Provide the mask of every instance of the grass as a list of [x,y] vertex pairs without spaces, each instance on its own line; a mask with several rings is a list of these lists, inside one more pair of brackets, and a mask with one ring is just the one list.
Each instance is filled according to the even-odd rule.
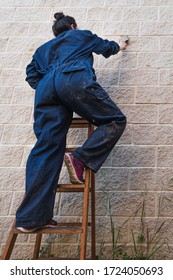
[[[158,253],[162,250],[163,246],[166,246],[169,250],[167,239],[163,231],[166,225],[166,220],[161,221],[159,215],[162,201],[159,197],[159,209],[157,217],[152,221],[146,217],[146,208],[147,204],[146,193],[144,193],[141,201],[133,212],[120,226],[115,228],[115,225],[113,219],[112,210],[112,206],[110,202],[109,194],[106,193],[107,197],[107,206],[105,206],[107,210],[110,222],[111,246],[111,259],[113,260],[117,259],[128,260],[146,260],[155,259]],[[122,230],[127,223],[129,227],[130,242],[121,242]],[[105,243],[103,241],[101,245],[100,257],[102,257],[104,250]],[[137,227],[132,221],[137,217],[139,217],[139,224]]]

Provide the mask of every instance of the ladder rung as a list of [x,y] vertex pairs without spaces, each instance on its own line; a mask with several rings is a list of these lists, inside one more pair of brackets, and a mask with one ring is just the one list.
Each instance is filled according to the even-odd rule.
[[83,192],[85,187],[85,184],[59,184],[56,190],[56,192]]
[[[82,223],[80,222],[60,222],[59,221],[58,226],[73,227],[75,226],[80,227],[82,226]],[[91,224],[92,223],[88,222],[88,226],[91,226]]]
[[68,148],[67,146],[66,151],[66,152],[70,152],[68,153],[75,151],[77,149],[75,148],[70,147]]
[[89,124],[88,123],[84,124],[86,123],[77,123],[79,124],[72,123],[70,126],[70,128],[88,128]]
[[70,126],[71,127],[75,127],[73,128],[77,127],[81,128],[79,127],[83,128],[81,127],[87,127],[91,124],[86,120],[81,118],[73,118],[72,122]]

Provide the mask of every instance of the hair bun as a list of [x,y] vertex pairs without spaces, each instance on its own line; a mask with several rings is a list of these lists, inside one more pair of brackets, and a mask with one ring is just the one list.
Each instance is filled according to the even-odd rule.
[[65,17],[64,13],[62,12],[58,12],[54,14],[54,17],[57,21],[60,20],[60,19]]

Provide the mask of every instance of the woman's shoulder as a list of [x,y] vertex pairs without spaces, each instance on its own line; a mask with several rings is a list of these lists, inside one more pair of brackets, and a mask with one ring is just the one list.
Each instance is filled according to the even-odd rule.
[[88,41],[92,41],[95,37],[97,35],[93,34],[90,30],[83,30],[77,29],[73,30],[74,29],[70,30],[66,33],[68,33],[67,36],[69,36],[70,41],[71,40],[81,41],[83,42],[84,40],[87,44]]
[[74,29],[72,29],[68,31],[68,34],[73,36],[77,35],[75,36],[90,36],[94,34],[89,30]]

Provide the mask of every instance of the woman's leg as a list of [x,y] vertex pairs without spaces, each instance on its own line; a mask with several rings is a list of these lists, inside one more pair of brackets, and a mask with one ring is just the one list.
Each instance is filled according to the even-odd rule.
[[37,141],[28,158],[26,169],[26,193],[23,201],[16,213],[16,227],[29,227],[42,226],[48,223],[53,218],[53,213],[56,189],[65,151],[66,141],[66,137],[72,118],[72,111],[66,107],[51,100],[46,99],[43,91],[42,95],[45,98],[40,98],[40,94],[36,95],[35,110],[34,117],[35,115],[34,129],[37,139]]
[[82,147],[77,148],[75,152],[73,152],[73,156],[79,159],[84,165],[88,167],[96,173],[102,165],[117,142],[121,136],[125,128],[126,124],[126,117],[112,100],[102,87],[95,81],[91,79],[89,75],[85,72],[81,72],[77,73],[73,73],[73,76],[69,75],[70,76],[66,75],[66,85],[68,85],[68,77],[71,83],[71,86],[62,92],[59,92],[59,98],[61,98],[66,106],[68,106],[79,115],[86,119],[92,123],[97,127],[93,133],[87,140]]

